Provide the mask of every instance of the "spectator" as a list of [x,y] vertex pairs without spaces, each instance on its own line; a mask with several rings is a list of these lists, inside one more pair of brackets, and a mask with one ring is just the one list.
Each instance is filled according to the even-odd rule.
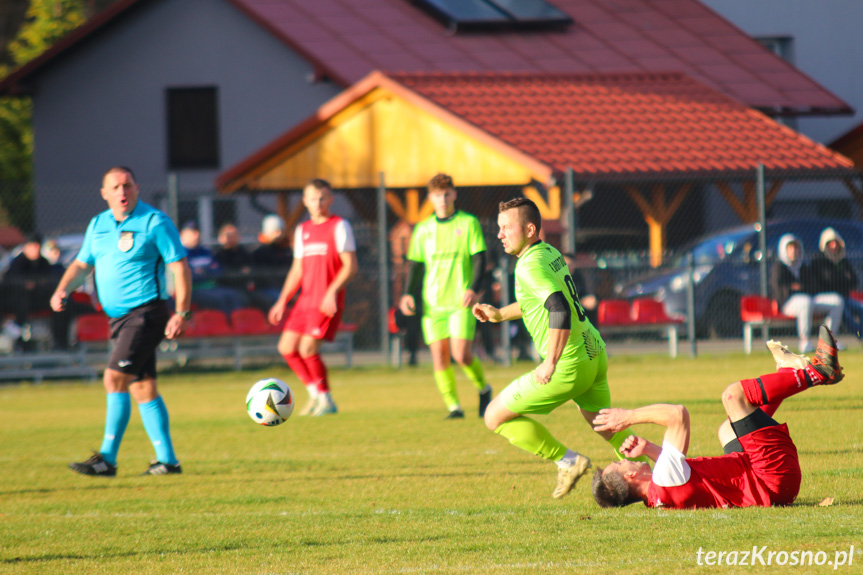
[[838,330],[842,319],[843,299],[836,293],[817,293],[811,296],[806,290],[808,286],[806,279],[807,273],[803,268],[804,250],[801,240],[792,234],[785,234],[780,239],[777,250],[777,258],[771,269],[771,288],[773,296],[778,303],[783,314],[797,318],[797,327],[800,353],[806,353],[812,349],[809,340],[811,330],[813,314],[827,313],[826,325],[832,330]]
[[214,253],[215,260],[221,265],[222,274],[218,281],[219,285],[236,289],[242,292],[249,291],[252,285],[251,280],[251,254],[240,243],[240,235],[236,226],[231,223],[226,223],[219,229],[218,238],[219,247]]
[[254,287],[252,298],[255,305],[268,312],[278,299],[286,276],[291,267],[293,260],[293,254],[289,246],[284,221],[278,215],[270,214],[263,219],[261,232],[259,236],[259,246],[253,251],[251,256]]
[[217,286],[216,279],[222,275],[222,268],[211,251],[200,244],[200,232],[197,225],[193,220],[184,224],[180,234],[180,240],[186,251],[189,266],[191,270],[193,282],[192,295],[192,304],[203,309],[216,309],[222,311],[229,316],[232,311],[248,305],[248,300],[244,294],[232,288]]
[[[16,343],[17,348],[23,350],[31,350],[34,343],[31,339],[30,323],[33,314],[42,311],[50,311],[49,301],[53,290],[53,285],[59,277],[55,267],[41,254],[42,237],[35,233],[28,236],[20,254],[11,261],[4,280],[7,285],[7,293],[14,306],[14,323],[21,328],[21,335]],[[51,314],[51,331],[55,349],[66,349],[69,344],[69,326],[71,319],[71,312],[67,309],[63,313]]]
[[844,240],[831,226],[822,231],[819,242],[820,253],[813,258],[804,274],[808,281],[808,293],[819,293],[830,292],[840,295],[844,303],[843,315],[846,328],[861,339],[861,316],[863,316],[863,304],[850,297],[850,292],[858,287],[858,277],[846,255],[846,248]]

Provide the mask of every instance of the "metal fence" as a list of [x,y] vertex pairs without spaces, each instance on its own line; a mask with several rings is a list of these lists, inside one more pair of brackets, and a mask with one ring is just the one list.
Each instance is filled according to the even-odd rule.
[[[863,181],[860,173],[763,173],[763,180],[754,172],[745,174],[643,179],[563,180],[550,190],[535,182],[519,186],[458,187],[457,208],[475,214],[482,222],[490,257],[486,299],[500,303],[507,301],[514,260],[502,252],[497,235],[497,203],[525,193],[541,204],[545,240],[566,252],[575,252],[578,269],[584,278],[582,297],[593,294],[599,301],[648,297],[663,302],[670,316],[693,317],[696,337],[741,338],[740,296],[770,292],[768,278],[780,235],[795,232],[803,241],[806,261],[819,253],[819,237],[826,226],[835,228],[845,240],[847,254],[859,276],[863,271],[863,224],[861,220]],[[348,287],[346,320],[360,326],[354,339],[357,349],[386,351],[389,345],[387,311],[403,292],[406,268],[404,256],[414,222],[431,214],[424,187],[389,189],[383,173],[381,189],[337,190],[333,211],[351,221],[356,237],[360,272]],[[246,247],[255,248],[263,216],[282,210],[290,222],[301,213],[300,190],[223,196],[210,189],[177,189],[175,202],[168,183],[142,183],[142,199],[176,216],[178,226],[191,219],[199,223],[204,243],[215,247],[219,228],[224,222],[237,224]],[[67,262],[90,217],[105,206],[91,185],[56,186],[48,193],[36,188],[34,204],[27,196],[27,186],[0,182],[0,227],[42,232],[46,239],[60,239]],[[478,330],[476,347],[481,355],[508,356],[510,337],[517,343],[524,341],[521,333],[495,326]],[[694,283],[694,302],[687,304],[686,289],[690,276]],[[5,301],[2,313],[14,313],[15,302]],[[0,272],[5,271],[10,254],[0,260]],[[238,271],[227,270],[225,278],[236,280]],[[762,216],[766,224],[766,235],[760,235]],[[286,269],[272,272],[283,279]]]

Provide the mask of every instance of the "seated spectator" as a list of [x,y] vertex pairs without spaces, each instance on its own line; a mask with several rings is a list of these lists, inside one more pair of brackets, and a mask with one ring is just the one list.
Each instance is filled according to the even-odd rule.
[[259,245],[252,253],[252,274],[254,281],[254,290],[252,294],[252,299],[255,306],[268,312],[279,296],[288,272],[293,262],[293,254],[289,244],[284,222],[280,216],[270,214],[263,219],[261,232],[259,236]]
[[780,239],[777,250],[777,258],[771,269],[771,291],[783,314],[796,318],[800,352],[805,353],[812,349],[809,338],[812,325],[813,314],[827,313],[826,325],[832,330],[837,330],[842,320],[843,304],[842,298],[836,293],[807,293],[811,283],[806,279],[808,275],[803,266],[804,252],[801,240],[792,234],[785,234]]
[[863,304],[850,297],[850,292],[858,287],[858,278],[855,271],[846,256],[846,249],[844,240],[833,228],[829,227],[822,231],[819,242],[820,253],[814,257],[810,263],[806,272],[809,285],[808,293],[825,292],[836,294],[842,298],[844,305],[843,313],[846,329],[860,338],[863,327]]
[[240,235],[236,226],[231,223],[225,223],[219,230],[217,239],[220,246],[214,252],[215,258],[221,266],[222,275],[218,280],[219,285],[236,289],[246,293],[253,288],[251,280],[251,254],[240,243]]
[[[20,328],[20,336],[16,344],[17,349],[27,351],[33,349],[34,343],[30,338],[30,326],[32,315],[37,312],[50,311],[49,301],[58,278],[62,273],[62,267],[59,271],[41,254],[42,240],[40,235],[35,233],[28,236],[21,253],[12,260],[4,277],[5,295],[11,303],[11,309],[14,313],[14,327]],[[49,314],[54,347],[58,349],[69,348],[69,328],[73,311],[66,309],[63,313]]]
[[234,310],[248,305],[248,298],[244,293],[233,288],[218,286],[216,280],[221,276],[222,270],[220,265],[210,250],[200,244],[200,232],[195,222],[189,221],[184,224],[180,233],[180,240],[187,253],[187,260],[192,273],[193,286],[192,295],[192,303],[199,308],[220,310],[228,316]]

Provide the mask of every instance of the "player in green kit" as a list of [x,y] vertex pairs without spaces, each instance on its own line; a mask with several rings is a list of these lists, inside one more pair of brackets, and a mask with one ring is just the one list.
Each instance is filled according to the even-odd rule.
[[430,347],[436,384],[449,410],[448,419],[461,419],[465,417],[456,390],[455,372],[449,363],[452,356],[479,392],[479,415],[483,416],[492,396],[492,388],[486,383],[481,363],[471,354],[476,324],[471,311],[472,306],[479,301],[478,291],[485,272],[485,258],[486,246],[477,217],[454,208],[457,195],[451,176],[439,173],[428,184],[428,197],[435,210],[434,215],[418,223],[412,234],[407,255],[410,267],[405,292],[400,301],[399,308],[405,315],[411,316],[418,312],[414,295],[422,282],[422,328],[425,341]]
[[[610,406],[610,395],[607,377],[608,362],[604,342],[599,333],[586,317],[565,261],[560,252],[540,239],[541,217],[538,208],[531,200],[522,197],[501,203],[499,207],[499,237],[506,252],[518,258],[515,270],[515,288],[516,302],[499,309],[487,304],[475,304],[472,312],[478,320],[496,322],[522,318],[543,361],[535,370],[512,382],[489,405],[484,418],[488,428],[508,439],[515,446],[555,462],[558,467],[557,484],[551,496],[558,498],[564,497],[591,466],[590,458],[564,447],[541,423],[525,415],[547,414],[570,400],[576,403],[589,425],[600,410]],[[629,432],[597,432],[612,445],[616,454]]]

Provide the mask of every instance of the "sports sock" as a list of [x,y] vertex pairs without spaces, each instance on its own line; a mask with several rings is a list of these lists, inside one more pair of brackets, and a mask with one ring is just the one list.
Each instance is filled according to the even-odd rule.
[[740,382],[747,400],[753,405],[760,406],[777,403],[810,387],[821,383],[824,379],[820,374],[810,369],[781,368],[776,373],[768,374],[752,379],[745,379]]
[[455,374],[451,366],[444,370],[434,372],[434,379],[448,409],[451,411],[460,407],[460,404],[456,390]]
[[567,448],[566,452],[562,458],[556,461],[558,468],[563,468],[570,467],[575,464],[576,458],[578,457],[578,453],[571,450]]
[[626,458],[619,450],[621,446],[627,437],[634,435],[631,429],[625,429],[614,434],[611,438],[607,440],[612,447],[615,454],[618,460],[627,460],[641,462],[649,462],[649,459],[644,455],[634,458]]
[[328,376],[327,369],[319,353],[314,355],[303,358],[304,363],[309,376],[309,383],[316,382],[319,394],[329,392]]
[[465,374],[477,389],[481,391],[485,388],[486,384],[484,377],[484,371],[481,363],[478,358],[475,357],[470,365],[461,366]]
[[107,394],[107,406],[104,437],[100,452],[104,460],[112,465],[116,465],[118,451],[130,418],[131,410],[130,394],[125,392]]
[[156,457],[159,462],[174,465],[178,464],[173,448],[169,426],[169,417],[167,409],[161,396],[149,402],[138,405],[145,429],[155,449]]
[[283,357],[290,368],[304,385],[308,385],[311,379],[304,361],[296,350],[293,352],[288,354],[284,354]]
[[567,448],[552,436],[548,430],[536,420],[523,416],[519,416],[497,427],[496,433],[508,439],[510,443],[524,450],[549,460],[557,462],[567,454]]

